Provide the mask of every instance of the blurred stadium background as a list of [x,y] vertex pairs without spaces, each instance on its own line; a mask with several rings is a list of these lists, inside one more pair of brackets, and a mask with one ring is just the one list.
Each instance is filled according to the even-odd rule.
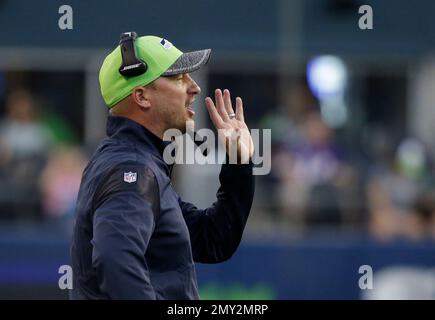
[[[106,110],[99,92],[98,71],[103,58],[117,43],[120,32],[134,30],[141,34],[162,35],[185,51],[200,48],[213,48],[212,57],[206,69],[193,75],[202,87],[202,97],[210,95],[214,88],[229,88],[233,94],[244,97],[247,122],[250,128],[272,128],[272,170],[269,175],[257,177],[257,188],[254,206],[241,247],[230,261],[217,265],[197,265],[201,295],[205,299],[312,299],[435,298],[435,196],[434,173],[435,139],[435,29],[433,25],[434,1],[353,0],[147,1],[44,1],[0,0],[0,299],[65,299],[68,292],[58,289],[59,265],[69,264],[69,241],[74,215],[75,199],[83,167],[105,132]],[[177,190],[189,201],[205,207],[213,201],[217,185],[218,166],[178,166],[174,175]],[[358,8],[364,4],[372,5],[374,15],[374,30],[360,30]],[[60,31],[58,9],[63,3],[73,7],[73,30]],[[358,285],[361,265],[372,266],[374,274],[373,290],[361,290]],[[197,127],[211,127],[201,99],[197,99]]]

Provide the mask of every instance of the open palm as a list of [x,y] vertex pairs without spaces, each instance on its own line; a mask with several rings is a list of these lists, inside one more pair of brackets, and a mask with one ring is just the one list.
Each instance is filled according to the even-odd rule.
[[207,97],[205,101],[210,117],[219,134],[220,139],[225,143],[226,149],[231,161],[234,152],[237,150],[237,162],[242,163],[247,163],[254,153],[254,144],[248,128],[244,120],[243,107],[243,103],[240,97],[236,97],[236,110],[234,113],[232,106],[230,94],[229,90],[225,89],[223,92],[219,89],[215,89],[215,104],[211,98]]

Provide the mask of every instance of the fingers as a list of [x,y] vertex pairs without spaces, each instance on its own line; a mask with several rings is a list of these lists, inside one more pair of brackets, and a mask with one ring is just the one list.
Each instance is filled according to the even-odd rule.
[[216,89],[215,92],[215,96],[216,106],[217,110],[223,121],[228,122],[229,120],[229,118],[227,110],[225,109],[225,105],[223,97],[222,92],[220,89]]
[[223,92],[223,97],[226,111],[228,115],[233,114],[234,112],[232,106],[230,94],[230,91],[227,89],[226,88]]
[[237,97],[236,100],[236,119],[240,121],[244,122],[243,105],[242,99],[239,97]]
[[[205,102],[211,118],[215,126],[221,127],[222,123],[231,121],[229,114],[233,114],[234,112],[231,101],[230,91],[227,89],[225,89],[222,94],[222,89],[215,89],[215,104],[210,97],[207,97]],[[244,122],[243,105],[242,99],[238,96],[236,99],[236,107],[235,118],[240,121]]]
[[205,103],[211,119],[216,128],[221,128],[222,126],[223,121],[217,110],[213,101],[210,97],[208,97],[205,99]]

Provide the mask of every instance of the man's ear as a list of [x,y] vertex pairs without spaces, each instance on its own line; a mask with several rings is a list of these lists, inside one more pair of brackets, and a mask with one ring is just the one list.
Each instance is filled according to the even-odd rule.
[[141,109],[146,110],[150,108],[151,106],[150,99],[149,101],[150,90],[148,90],[148,88],[142,86],[138,86],[133,89],[131,96],[134,101]]

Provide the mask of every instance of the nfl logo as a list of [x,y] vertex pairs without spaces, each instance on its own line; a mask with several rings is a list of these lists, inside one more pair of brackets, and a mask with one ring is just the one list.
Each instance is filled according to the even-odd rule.
[[137,177],[137,173],[136,172],[132,173],[134,172],[125,172],[124,175],[124,181],[128,183],[131,183],[136,182]]
[[160,43],[164,48],[168,50],[169,49],[173,46],[172,43],[165,39],[162,39],[160,42]]

